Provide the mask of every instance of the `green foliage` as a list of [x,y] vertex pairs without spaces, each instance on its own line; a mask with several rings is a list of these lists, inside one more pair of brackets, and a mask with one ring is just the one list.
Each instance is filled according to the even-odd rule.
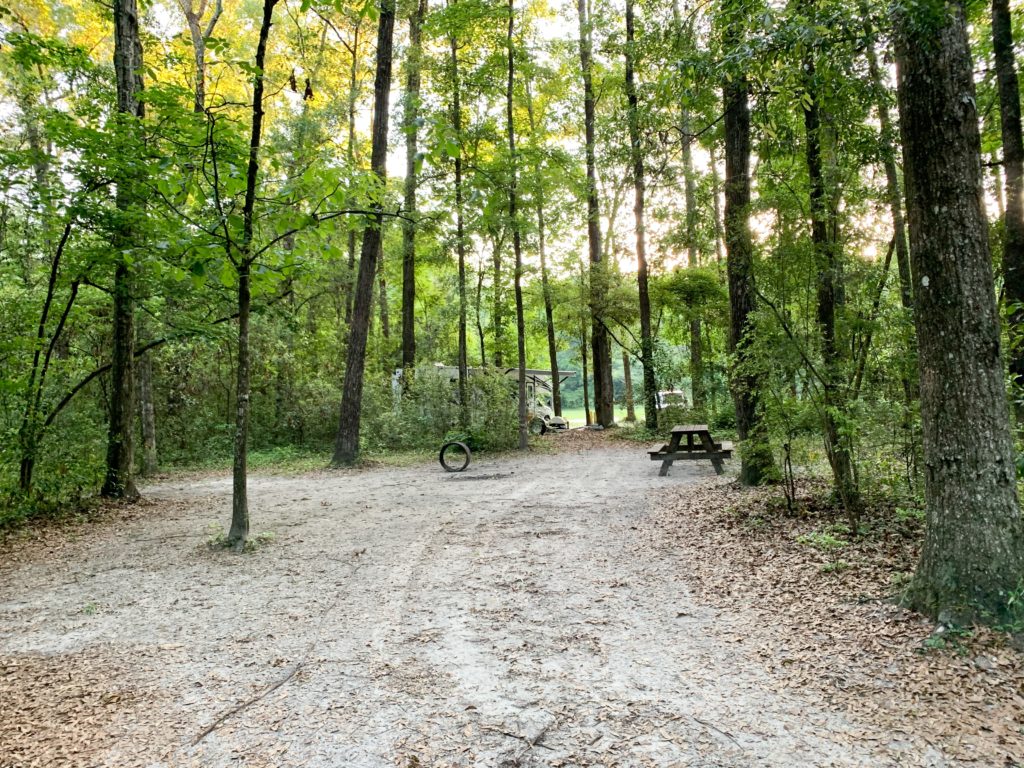
[[834,526],[830,529],[803,534],[797,537],[798,543],[831,554],[848,546],[850,541],[839,536],[850,532],[844,527]]
[[474,372],[469,381],[470,421],[467,429],[460,429],[457,382],[452,380],[444,368],[420,367],[404,394],[389,380],[377,379],[369,384],[363,400],[363,446],[369,453],[414,449],[430,450],[439,448],[442,442],[451,439],[464,439],[472,450],[499,450],[513,448],[517,439],[517,421],[514,382],[499,371]]

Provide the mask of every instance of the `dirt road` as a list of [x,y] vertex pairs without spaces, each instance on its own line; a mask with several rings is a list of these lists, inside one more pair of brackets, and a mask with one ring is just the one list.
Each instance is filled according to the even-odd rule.
[[[729,641],[745,617],[719,614],[694,603],[687,591],[687,562],[660,551],[654,557],[637,533],[662,487],[691,484],[713,473],[702,464],[678,464],[665,479],[638,447],[581,444],[557,454],[480,460],[462,475],[446,475],[436,465],[252,479],[250,490],[254,531],[274,534],[257,552],[241,556],[207,548],[211,526],[227,522],[230,480],[168,481],[144,490],[152,505],[131,520],[0,569],[0,643],[4,675],[0,705],[0,765],[407,767],[416,766],[841,766],[894,764],[889,739],[771,678]],[[936,756],[907,754],[898,764],[944,764]]]

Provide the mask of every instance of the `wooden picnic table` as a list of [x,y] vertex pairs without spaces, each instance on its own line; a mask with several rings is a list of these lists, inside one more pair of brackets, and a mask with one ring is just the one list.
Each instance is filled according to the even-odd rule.
[[[731,458],[733,447],[730,442],[718,442],[713,439],[707,425],[677,425],[672,428],[669,442],[658,449],[649,452],[650,459],[663,461],[658,476],[666,476],[674,461],[679,460],[710,460],[715,469],[716,473],[720,475],[724,473],[723,459]],[[686,437],[685,445],[681,444]]]

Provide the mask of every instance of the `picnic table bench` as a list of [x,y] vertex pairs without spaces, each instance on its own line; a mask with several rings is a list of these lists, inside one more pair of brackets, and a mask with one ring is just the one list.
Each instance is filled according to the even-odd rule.
[[[724,473],[723,459],[731,458],[733,447],[731,442],[718,442],[713,439],[707,425],[677,425],[672,428],[669,442],[658,449],[648,452],[652,461],[663,461],[658,476],[666,476],[674,461],[681,460],[710,460],[715,469],[716,473],[720,475]],[[681,444],[686,437],[685,445]]]

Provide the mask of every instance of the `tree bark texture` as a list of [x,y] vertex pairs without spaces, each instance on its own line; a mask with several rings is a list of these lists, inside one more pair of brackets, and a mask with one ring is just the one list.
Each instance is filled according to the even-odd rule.
[[[427,0],[418,0],[409,18],[409,46],[406,64],[406,88],[403,120],[406,139],[406,175],[404,185],[404,212],[407,218],[402,223],[403,246],[402,289],[402,365],[404,369],[411,369],[415,366],[416,222],[418,175],[418,130],[420,103],[422,52],[422,26],[427,10]],[[464,322],[459,328],[464,337]],[[460,287],[464,290],[464,284],[460,282]]]
[[[361,408],[366,348],[372,301],[373,284],[381,243],[383,217],[378,203],[376,213],[368,218],[363,237],[349,338],[338,431],[332,463],[336,466],[353,464],[358,459]],[[392,53],[395,12],[395,0],[382,0],[378,25],[374,95],[374,111],[371,142],[371,170],[379,178],[382,185],[385,181],[388,134],[389,100],[392,69]]]
[[584,92],[585,145],[587,186],[587,223],[591,278],[590,282],[592,323],[591,340],[594,377],[594,398],[597,423],[605,427],[614,426],[614,393],[612,377],[610,339],[601,316],[604,310],[605,280],[602,259],[600,220],[596,168],[596,140],[595,136],[596,102],[592,79],[592,42],[591,21],[586,0],[578,0],[580,57]]
[[525,324],[522,284],[523,263],[521,230],[518,211],[518,177],[516,141],[514,118],[515,49],[514,40],[514,23],[515,19],[514,0],[508,0],[507,56],[506,118],[509,155],[509,174],[508,205],[509,219],[512,235],[515,264],[514,281],[514,292],[517,334],[518,396],[518,446],[521,451],[528,449],[528,411],[531,404],[527,402]]
[[907,597],[909,604],[933,616],[948,616],[955,620],[1000,618],[1020,608],[1011,609],[1009,597],[1024,577],[1024,527],[1016,494],[1014,457],[1000,348],[999,323],[984,206],[978,123],[971,59],[963,3],[930,0],[925,14],[894,12],[895,42],[912,267],[915,278],[915,318],[919,349],[921,416],[925,467],[926,533],[920,561]]
[[[135,310],[133,273],[129,260],[121,256],[115,267],[113,293],[113,342],[106,475],[101,494],[109,498],[137,499],[138,493],[134,481],[134,429],[135,393],[134,351],[135,341],[134,314]],[[138,9],[135,0],[114,0],[114,64],[116,79],[118,117],[125,121],[121,129],[136,133],[135,121],[144,118],[144,108],[141,100],[143,55],[139,30]],[[115,201],[119,217],[111,240],[115,253],[122,253],[135,245],[136,235],[130,222],[131,212],[139,202],[134,174],[125,173],[118,179]]]
[[[630,155],[633,177],[634,194],[635,244],[638,266],[637,275],[641,340],[641,363],[643,371],[643,387],[646,428],[657,429],[657,386],[654,362],[654,348],[648,280],[648,266],[646,254],[645,193],[645,169],[641,138],[638,97],[635,79],[635,55],[634,0],[627,0],[625,20],[626,26],[626,45],[624,49],[625,85],[628,109],[627,113],[630,142]],[[629,395],[630,408],[627,420],[635,421],[632,405],[632,391]],[[623,350],[624,360],[629,358]]]
[[[1008,0],[992,0],[992,33],[999,98],[1005,180],[1005,236],[1003,258],[1004,296],[1006,304],[1010,307],[1009,321],[1010,331],[1009,367],[1014,386],[1013,397],[1018,400],[1024,397],[1024,139],[1022,135],[1020,95],[1015,62],[1011,14]],[[1018,421],[1024,420],[1024,407],[1017,406]]]
[[[737,431],[741,444],[741,482],[746,485],[757,485],[773,479],[777,473],[762,413],[761,399],[762,375],[750,357],[754,328],[752,316],[756,307],[756,295],[754,285],[753,247],[749,223],[751,191],[750,175],[751,137],[748,84],[745,73],[734,72],[723,85],[725,148],[725,241],[730,302],[730,350],[735,357],[731,375],[731,385],[735,406]],[[727,50],[739,48],[743,35],[740,19],[729,19],[724,42]],[[740,4],[732,2],[728,5],[734,9]]]
[[227,541],[237,548],[243,547],[249,536],[250,521],[247,500],[247,443],[250,411],[250,314],[251,308],[250,263],[244,259],[237,267],[238,339],[236,374],[236,404],[233,461],[232,518]]

